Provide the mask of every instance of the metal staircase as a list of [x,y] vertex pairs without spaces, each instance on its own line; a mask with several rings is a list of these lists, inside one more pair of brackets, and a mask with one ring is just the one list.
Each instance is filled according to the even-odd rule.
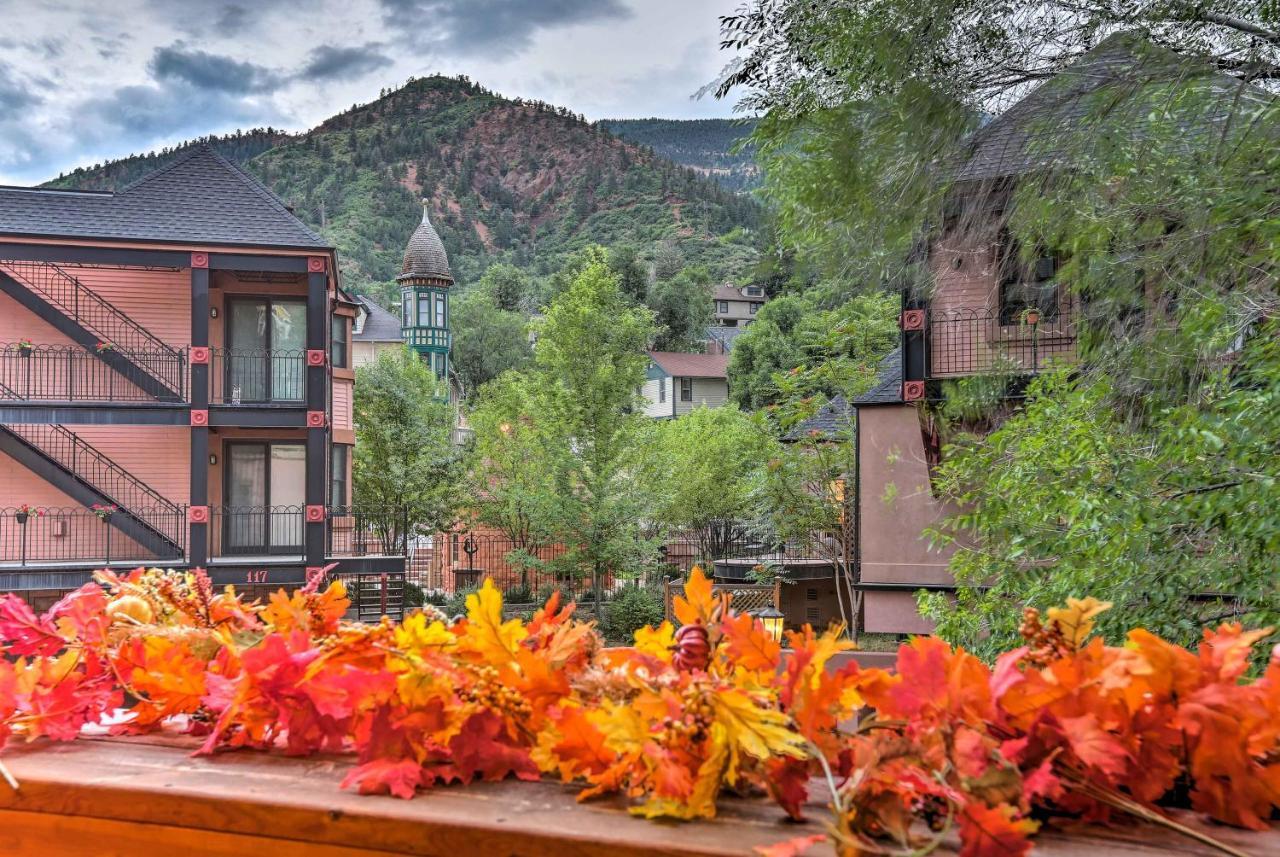
[[183,507],[167,499],[74,433],[59,425],[39,424],[0,424],[0,449],[57,488],[87,507],[98,504],[117,508],[106,520],[110,525],[156,555],[156,559],[182,559],[185,555],[186,514]]
[[[185,354],[159,339],[60,267],[49,262],[0,260],[0,291],[7,294],[160,401],[183,401],[186,381]],[[107,343],[111,347],[99,348],[99,343]]]

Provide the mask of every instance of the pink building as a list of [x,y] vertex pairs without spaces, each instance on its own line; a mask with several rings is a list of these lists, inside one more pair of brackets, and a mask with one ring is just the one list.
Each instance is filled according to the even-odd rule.
[[350,346],[357,307],[341,289],[334,249],[251,176],[207,147],[201,147],[118,193],[0,188],[0,589],[38,597],[83,584],[94,568],[152,564],[173,567],[207,567],[215,582],[272,588],[300,583],[309,569],[336,562],[338,571],[403,572],[404,558],[359,535],[366,529],[350,506],[353,371]]

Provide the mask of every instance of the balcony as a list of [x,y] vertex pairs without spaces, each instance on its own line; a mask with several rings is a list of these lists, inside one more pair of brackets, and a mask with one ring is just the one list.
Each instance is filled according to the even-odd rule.
[[[20,343],[16,344],[0,344],[0,399],[45,402],[86,402],[153,403],[161,400],[129,379],[105,360],[103,353],[95,353],[79,346]],[[186,401],[188,388],[186,358],[182,350],[143,348],[127,351],[114,346],[105,346],[112,355],[120,357],[150,377],[161,378],[177,392],[175,398]],[[165,396],[163,401],[173,401],[171,397]]]
[[[79,507],[45,508],[27,510],[12,507],[0,509],[0,568],[17,569],[35,568],[55,571],[60,568],[185,562],[186,508],[160,507],[108,512]],[[126,516],[140,522],[154,531],[173,534],[175,545],[170,551],[156,551],[144,547],[123,533],[111,520],[117,515]]]
[[1057,366],[1074,364],[1078,361],[1077,342],[1077,314],[1075,305],[1071,304],[1050,312],[1026,311],[1016,318],[992,309],[965,309],[929,312],[927,322],[929,378],[951,378],[982,374],[1035,374]]
[[235,406],[256,405],[300,407],[304,405],[306,396],[306,352],[302,350],[265,350],[213,348],[211,352],[211,383],[210,404]]

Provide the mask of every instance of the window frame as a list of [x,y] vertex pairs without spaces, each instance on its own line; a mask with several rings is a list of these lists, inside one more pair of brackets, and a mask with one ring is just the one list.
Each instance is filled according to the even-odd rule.
[[666,377],[661,377],[657,379],[658,383],[658,403],[666,403]]
[[[1056,279],[1059,262],[1058,256],[1043,251],[1029,262],[1023,259],[1019,243],[1006,230],[1002,230],[996,250],[995,270],[997,277],[997,320],[1001,326],[1021,325],[1023,313],[1032,308],[1039,311],[1043,322],[1056,321],[1060,315],[1062,296]],[[1043,271],[1049,266],[1050,272]]]
[[[350,487],[349,470],[351,446],[347,444],[332,443],[330,450],[329,481],[329,491],[330,505],[337,507],[346,507],[350,505]],[[337,476],[337,466],[339,461],[341,457],[341,475]]]
[[333,314],[331,318],[330,333],[330,359],[332,368],[346,369],[350,367],[350,345],[348,331],[347,316]]
[[692,403],[693,399],[693,378],[689,377],[680,377],[680,401]]

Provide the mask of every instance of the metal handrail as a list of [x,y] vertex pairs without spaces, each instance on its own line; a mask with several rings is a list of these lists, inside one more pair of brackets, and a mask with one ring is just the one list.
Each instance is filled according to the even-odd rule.
[[[211,349],[211,376],[212,386],[210,401],[218,404],[273,403],[303,404],[306,396],[306,351],[299,349],[231,349],[216,347]],[[246,373],[246,380],[252,382],[249,389],[232,383],[235,370]],[[277,388],[282,382],[290,395],[281,395]]]
[[[155,397],[143,390],[79,345],[0,343],[0,398],[55,401],[154,401]],[[154,367],[170,363],[165,373],[185,377],[184,355],[167,350],[131,355],[134,360]]]
[[76,434],[59,425],[47,424],[6,424],[4,428],[74,475],[128,514],[138,518],[137,509],[160,509],[167,513],[174,526],[170,529],[157,529],[152,522],[140,518],[173,544],[181,544],[185,518],[180,505],[168,500]]
[[999,309],[987,307],[962,307],[944,310],[928,310],[926,324],[928,347],[929,377],[955,377],[999,372],[1037,373],[1055,364],[1076,361],[1077,314],[1074,302],[1066,302],[1042,311],[1028,310],[1007,319]]
[[[114,513],[78,507],[10,507],[0,508],[0,567],[8,565],[23,568],[46,568],[54,564],[109,564],[115,562],[143,562],[181,560],[185,555],[185,536],[170,544],[170,549],[159,553],[144,547],[116,530],[110,519]],[[130,516],[157,531],[163,528],[161,520],[185,521],[185,507],[177,510],[166,508],[130,510]]]
[[[152,334],[74,277],[53,263],[22,260],[2,260],[0,266],[16,280],[42,296],[66,315],[108,344],[181,399],[184,392],[184,374],[180,367],[185,361],[185,354]],[[158,371],[145,360],[134,359],[152,352],[161,352],[171,359],[177,358],[180,369],[177,373]]]

